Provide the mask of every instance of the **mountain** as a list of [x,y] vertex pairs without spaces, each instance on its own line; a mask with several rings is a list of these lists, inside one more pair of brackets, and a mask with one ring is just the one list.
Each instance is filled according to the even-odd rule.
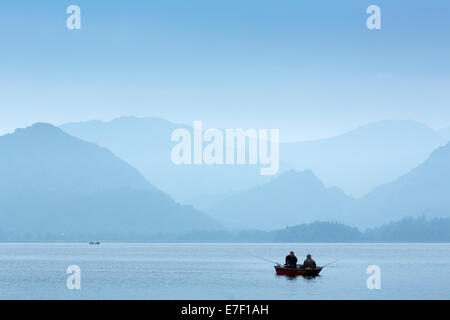
[[[312,141],[285,143],[280,143],[280,173],[293,169],[300,171],[311,169],[326,186],[337,186],[353,196],[361,197],[375,187],[392,180],[406,173],[425,160],[432,151],[448,142],[450,134],[446,129],[434,130],[423,124],[413,121],[387,120],[369,124],[335,137]],[[93,142],[107,148],[139,170],[150,181],[157,187],[171,195],[180,202],[192,204],[201,209],[209,208],[229,195],[269,182],[273,177],[259,175],[259,165],[242,165],[238,166],[220,165],[183,165],[175,166],[170,159],[171,150],[176,143],[169,140],[174,129],[183,128],[192,132],[192,126],[177,124],[158,118],[122,117],[109,122],[93,121],[65,124],[60,127],[68,133],[84,140]]]
[[177,143],[170,140],[173,131],[180,128],[188,130],[193,137],[193,127],[185,125],[173,123],[163,119],[150,117],[146,118],[122,117],[109,122],[93,121],[65,124],[61,126],[64,131],[83,140],[90,141],[107,148],[139,170],[155,186],[171,195],[180,202],[193,204],[198,203],[198,199],[207,199],[208,204],[203,205],[200,203],[199,207],[209,207],[212,198],[223,198],[222,194],[227,194],[232,191],[243,190],[269,181],[270,177],[260,175],[260,165],[174,165],[171,159],[171,150]]
[[[106,147],[138,169],[157,187],[171,194],[181,201],[188,202],[208,212],[229,226],[240,228],[259,228],[265,230],[291,225],[319,220],[335,220],[364,228],[410,216],[425,214],[436,216],[444,216],[447,209],[445,201],[445,188],[439,189],[443,182],[439,180],[445,177],[445,162],[439,165],[432,160],[434,166],[427,165],[428,170],[413,182],[402,182],[416,175],[433,150],[445,144],[449,137],[447,129],[435,130],[415,121],[381,121],[364,126],[339,136],[321,140],[280,144],[280,160],[300,170],[313,169],[302,173],[283,174],[279,177],[260,176],[258,166],[196,166],[174,165],[169,157],[174,144],[170,139],[171,133],[178,128],[184,128],[192,132],[192,127],[173,123],[159,118],[142,118],[126,117],[107,122],[95,121],[67,124],[61,127],[68,133]],[[343,192],[361,197],[357,200],[347,196]],[[428,183],[435,174],[435,181]],[[338,186],[343,189],[327,187]],[[430,160],[436,157],[434,152]]]
[[326,188],[320,180],[310,171],[297,172],[289,171],[263,185],[252,188],[247,191],[228,198],[207,212],[218,220],[231,227],[243,229],[250,228],[264,230],[270,230],[319,220],[334,221],[341,221],[347,218],[345,213],[355,200],[347,196],[344,192],[337,188]]
[[438,132],[442,139],[447,142],[450,141],[450,127],[444,127],[446,128],[442,128],[438,130]]
[[369,229],[365,231],[364,236],[365,240],[369,242],[373,241],[394,242],[450,242],[450,217],[442,218],[426,219],[424,216],[416,218],[406,217],[399,221],[393,222],[374,228]]
[[360,198],[377,186],[393,180],[414,168],[425,160],[433,150],[447,143],[450,138],[450,130],[448,136],[444,130],[436,131],[418,122],[410,121],[387,120],[373,123],[366,125],[344,134],[334,137],[320,140],[282,144],[280,148],[280,157],[297,170],[311,169],[327,186],[337,186],[343,189],[346,193]]
[[389,183],[379,186],[365,196],[359,199],[353,199],[337,188],[326,188],[322,182],[309,171],[286,173],[268,183],[226,199],[209,211],[212,216],[221,221],[226,225],[242,229],[249,228],[268,230],[303,223],[307,223],[318,220],[323,221],[337,221],[364,229],[402,219],[406,217],[416,217],[424,215],[431,218],[450,217],[450,143],[432,152],[428,159],[407,173]]
[[415,217],[423,215],[431,217],[450,217],[450,143],[433,151],[427,160],[406,174],[389,183],[380,186],[359,200],[353,211],[353,215],[358,226],[370,227],[378,224],[385,223],[400,219],[407,216]]
[[60,234],[71,233],[115,234],[122,233],[138,233],[147,234],[159,232],[178,232],[199,229],[213,229],[218,226],[212,219],[192,208],[178,205],[168,196],[149,183],[138,171],[106,149],[95,144],[78,139],[49,124],[39,123],[0,137],[0,222],[3,232],[54,233]]
[[252,230],[232,231],[214,231],[192,232],[176,235],[161,235],[157,238],[147,240],[152,241],[201,242],[268,243],[317,243],[382,242],[424,243],[437,242],[446,243],[450,242],[450,218],[441,218],[427,219],[423,217],[415,218],[408,217],[401,220],[369,229],[363,232],[354,227],[339,223],[333,222],[321,222],[317,221],[307,224],[303,224],[271,231]]
[[360,242],[364,241],[363,234],[358,229],[340,223],[320,222],[316,221],[308,224],[303,224],[272,232],[274,236],[274,242],[291,242],[295,243],[328,242]]

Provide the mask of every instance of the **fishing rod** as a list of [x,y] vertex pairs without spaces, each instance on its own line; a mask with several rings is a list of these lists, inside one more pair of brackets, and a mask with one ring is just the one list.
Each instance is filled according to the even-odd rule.
[[275,262],[262,257],[257,256],[253,255],[250,255],[250,256],[260,259],[264,261],[269,262],[273,264],[280,265],[278,262]]
[[320,267],[324,268],[329,265],[333,263],[337,262],[337,260],[335,260],[322,266]]

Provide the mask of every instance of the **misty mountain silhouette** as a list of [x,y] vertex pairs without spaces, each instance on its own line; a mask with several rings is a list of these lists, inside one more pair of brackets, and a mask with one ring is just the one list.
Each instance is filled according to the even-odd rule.
[[440,129],[439,128],[438,132],[440,136],[441,136],[443,140],[447,142],[450,141],[450,127],[445,127]]
[[[328,186],[337,186],[353,196],[361,197],[374,188],[406,173],[425,160],[432,151],[448,142],[450,135],[448,128],[434,130],[423,124],[413,121],[387,120],[369,124],[335,137],[312,141],[285,143],[280,144],[280,174],[288,169],[303,170],[311,170]],[[145,177],[155,185],[180,201],[194,204],[199,208],[209,208],[219,200],[236,193],[270,181],[273,177],[259,176],[259,166],[252,165],[236,166],[174,166],[170,159],[170,152],[174,144],[170,139],[171,132],[180,127],[191,131],[192,127],[186,125],[176,124],[160,118],[148,118],[122,117],[109,122],[93,121],[65,124],[60,127],[68,133],[84,140],[93,142],[107,148],[142,172]],[[167,178],[177,176],[176,180]]]
[[264,230],[271,230],[301,223],[307,223],[320,220],[325,221],[340,221],[355,200],[347,195],[341,190],[337,188],[326,188],[323,184],[310,170],[300,172],[288,171],[266,184],[251,189],[238,195],[232,196],[221,202],[208,212],[214,217],[228,226],[244,229],[249,228]]
[[91,232],[132,233],[176,232],[180,231],[216,228],[216,224],[212,219],[190,207],[178,205],[168,196],[150,184],[138,171],[106,149],[71,136],[51,124],[39,123],[0,137],[0,223],[4,231],[16,232],[53,233],[87,233]]
[[254,188],[235,196],[227,198],[208,212],[214,217],[222,221],[228,225],[240,228],[253,228],[266,230],[315,221],[336,221],[362,228],[374,227],[408,217],[418,217],[424,215],[431,218],[450,217],[450,142],[448,144],[433,151],[427,160],[406,174],[386,184],[379,186],[361,199],[355,199],[347,195],[341,190],[337,188],[325,188],[323,184],[311,171],[295,172],[288,172],[267,184]]
[[427,159],[430,153],[435,149],[446,144],[450,136],[445,129],[439,130],[434,130],[419,122],[395,120],[387,120],[373,123],[363,126],[344,134],[334,137],[320,140],[282,144],[280,148],[280,156],[283,160],[291,165],[297,170],[311,169],[326,185],[337,186],[347,193],[360,198],[377,186],[390,181],[406,173]]
[[[445,160],[434,168],[424,164],[414,169],[428,158],[432,151],[445,144],[449,137],[449,129],[434,130],[420,123],[412,121],[382,121],[370,124],[336,137],[314,141],[281,144],[280,156],[282,161],[289,163],[298,170],[313,169],[301,173],[289,172],[279,177],[259,177],[258,168],[250,166],[174,166],[169,159],[171,147],[170,134],[177,128],[193,129],[188,126],[180,125],[158,118],[144,118],[124,117],[109,122],[93,121],[62,125],[64,130],[77,136],[110,148],[114,152],[145,172],[150,181],[158,181],[158,186],[185,198],[197,196],[196,205],[230,226],[240,228],[260,228],[266,230],[319,220],[337,221],[365,228],[400,219],[406,216],[416,216],[424,213],[433,216],[444,216],[447,209],[445,191],[450,189],[440,179],[446,176]],[[383,185],[361,199],[355,200],[337,188],[325,188],[329,185],[336,185],[357,195],[362,195],[375,187]],[[425,165],[430,172],[424,173],[413,182],[402,182],[417,174]],[[435,162],[435,152],[429,161]],[[392,184],[382,185],[399,178]],[[431,176],[436,181],[430,182]]]
[[[97,121],[91,121],[65,124],[60,127],[67,133],[85,140],[93,142],[107,148],[139,170],[153,185],[166,192],[179,201],[193,203],[192,199],[200,197],[215,196],[233,191],[246,189],[269,181],[270,177],[260,175],[260,165],[173,165],[171,158],[171,150],[177,144],[171,141],[171,135],[173,131],[179,128],[187,129],[193,136],[193,127],[186,125],[173,123],[163,119],[151,117],[146,118],[122,117],[109,122]],[[282,170],[282,164],[280,164],[280,173]]]
[[354,222],[359,226],[368,227],[401,219],[406,216],[416,217],[423,215],[430,217],[450,217],[450,142],[448,144],[433,151],[427,160],[406,174],[391,182],[380,186],[358,201],[358,205],[354,208]]

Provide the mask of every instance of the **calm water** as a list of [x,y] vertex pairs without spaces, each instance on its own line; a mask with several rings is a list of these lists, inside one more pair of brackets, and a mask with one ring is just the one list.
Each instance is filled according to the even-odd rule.
[[[82,243],[1,243],[0,248],[0,299],[7,299],[450,299],[450,244],[165,244],[103,243],[97,247]],[[319,265],[335,260],[339,261],[324,269],[321,276],[313,279],[277,277],[271,264],[254,258],[250,254],[262,256],[272,260],[281,261],[291,248],[302,261],[304,254],[311,252]],[[66,285],[66,270],[69,265],[78,265],[81,269],[81,290],[67,290]],[[381,269],[381,290],[368,290],[366,284],[366,268],[370,265],[378,265]]]

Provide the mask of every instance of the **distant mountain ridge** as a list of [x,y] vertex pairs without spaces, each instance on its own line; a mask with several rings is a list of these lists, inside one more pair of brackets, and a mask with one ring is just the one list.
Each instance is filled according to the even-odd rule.
[[[66,188],[72,191],[76,189],[79,194],[108,189],[117,189],[123,187],[130,187],[152,191],[157,191],[137,170],[131,167],[124,161],[116,157],[108,150],[104,148],[68,135],[58,128],[46,123],[38,123],[24,129],[18,129],[12,134],[5,135],[0,138],[2,157],[0,161],[0,171],[2,175],[0,186],[4,191],[14,188],[38,189],[44,191],[61,192]],[[17,170],[15,175],[8,174],[12,170]],[[94,173],[97,179],[91,179]],[[23,174],[27,170],[29,170],[27,175]]]
[[93,143],[78,139],[49,124],[39,123],[0,137],[0,223],[2,230],[10,232],[51,233],[89,233],[96,232],[149,234],[159,232],[215,229],[218,225],[209,217],[191,207],[181,206],[177,204],[168,196],[153,186],[135,169],[109,151]]
[[230,243],[364,243],[373,242],[432,243],[446,243],[450,242],[450,218],[444,218],[426,219],[422,217],[416,218],[407,217],[399,221],[397,221],[364,231],[361,231],[356,228],[341,223],[331,222],[315,221],[311,223],[298,225],[270,231],[252,230],[230,231],[212,231],[190,232],[176,235],[172,234],[161,234],[156,236],[141,238],[142,241],[187,242]]
[[[39,123],[0,137],[0,232],[16,232],[70,234],[102,232],[106,234],[135,234],[176,233],[198,230],[216,230],[220,228],[216,221],[191,207],[178,205],[169,196],[153,186],[135,169],[108,150],[93,143],[80,140],[49,124]],[[227,227],[235,229],[247,229],[272,230],[317,221],[333,221],[363,228],[368,228],[398,220],[406,216],[448,217],[450,212],[450,143],[432,152],[428,159],[409,172],[394,180],[378,187],[362,198],[355,199],[336,187],[326,187],[311,170],[286,172],[261,185],[237,192],[232,196],[223,198],[208,212]]]
[[[406,210],[407,204],[399,205],[392,203],[395,213],[389,208],[373,209],[380,207],[385,199],[370,200],[378,187],[399,179],[425,161],[433,150],[445,144],[449,136],[448,129],[434,130],[423,124],[412,121],[382,121],[363,126],[343,135],[315,141],[281,144],[280,156],[282,160],[303,173],[280,174],[280,177],[260,177],[257,168],[243,167],[232,168],[212,166],[173,166],[169,158],[171,146],[170,137],[171,131],[182,126],[157,118],[140,118],[128,117],[106,122],[95,121],[62,125],[63,129],[85,139],[106,146],[145,172],[147,177],[170,192],[192,198],[191,202],[232,228],[246,228],[253,227],[267,230],[271,228],[310,222],[318,219],[336,221],[364,228],[402,218],[407,215],[416,216],[423,213],[413,208]],[[430,213],[443,208],[421,207],[432,216],[446,215],[443,213]],[[352,189],[358,195],[368,194],[358,201],[346,194],[353,194]]]
[[343,191],[337,188],[327,188],[310,171],[286,173],[266,184],[249,190],[238,195],[227,198],[208,212],[213,216],[227,224],[243,229],[250,228],[265,230],[315,221],[335,221],[365,229],[392,222],[408,216],[414,218],[424,215],[431,218],[441,218],[450,217],[450,143],[432,152],[428,159],[409,172],[394,180],[376,188],[361,199],[356,199],[346,195]]
[[311,169],[326,185],[338,186],[347,193],[357,197],[361,197],[371,191],[373,188],[393,180],[408,172],[427,159],[430,153],[437,148],[446,144],[450,138],[445,129],[441,130],[434,130],[420,122],[397,120],[385,120],[362,126],[347,133],[326,139],[311,141],[282,144],[280,152],[287,163],[297,170]]
[[[93,142],[107,148],[139,170],[150,182],[179,201],[185,203],[190,203],[191,199],[214,195],[226,194],[231,191],[245,190],[247,188],[270,181],[270,177],[260,175],[260,165],[175,165],[171,159],[171,152],[176,143],[171,141],[171,135],[173,131],[180,128],[188,130],[193,136],[193,128],[189,125],[172,123],[164,119],[152,117],[143,118],[129,117],[121,117],[108,122],[96,121],[63,124],[61,128],[66,132],[87,141]],[[284,170],[282,162],[280,164],[280,173]]]
[[[380,185],[393,180],[409,171],[425,160],[433,150],[447,143],[450,138],[450,129],[435,130],[419,122],[398,120],[385,120],[362,126],[342,135],[313,141],[280,143],[280,173],[293,169],[298,171],[311,170],[326,186],[337,186],[347,193],[356,197],[361,197]],[[174,143],[170,141],[170,134],[177,128],[193,129],[188,125],[178,124],[159,118],[121,117],[108,122],[92,121],[65,124],[60,127],[70,134],[87,141],[91,141],[107,148],[142,172],[146,178],[159,188],[185,203],[194,203],[202,209],[211,208],[214,204],[211,197],[219,199],[226,198],[227,194],[233,194],[269,182],[273,177],[260,176],[258,166],[195,166],[174,166],[170,159],[170,153]],[[177,176],[177,181],[167,178]]]
[[358,201],[358,206],[354,207],[355,212],[354,216],[360,218],[354,222],[361,226],[367,227],[400,219],[406,216],[410,216],[415,217],[423,215],[430,217],[446,217],[450,216],[450,142],[448,144],[433,151],[427,160],[406,174],[389,183],[380,186]]
[[341,190],[337,188],[326,188],[323,184],[310,170],[301,172],[289,171],[275,178],[269,183],[252,188],[237,195],[232,196],[224,200],[207,212],[211,215],[228,226],[241,229],[252,228],[263,230],[270,230],[300,223],[307,223],[318,220],[327,221],[343,221],[346,217],[346,213],[352,205],[355,200],[347,195]]

